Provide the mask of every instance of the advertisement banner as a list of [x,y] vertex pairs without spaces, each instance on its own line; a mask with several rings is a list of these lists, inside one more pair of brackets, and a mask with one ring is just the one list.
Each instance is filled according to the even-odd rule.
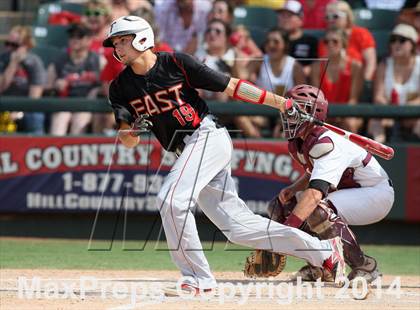
[[[0,146],[0,212],[66,212],[97,211],[110,212],[122,209],[134,212],[157,212],[155,198],[167,174],[176,159],[175,155],[162,149],[155,139],[145,139],[136,147],[129,150],[112,137],[46,137],[2,136]],[[285,186],[300,176],[302,169],[292,161],[287,152],[287,143],[272,141],[235,140],[232,161],[232,174],[238,187],[239,195],[254,212],[265,214],[267,202]]]

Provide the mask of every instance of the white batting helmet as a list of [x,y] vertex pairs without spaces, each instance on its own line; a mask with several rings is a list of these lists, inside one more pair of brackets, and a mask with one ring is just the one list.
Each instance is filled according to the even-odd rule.
[[132,46],[138,51],[142,52],[150,48],[154,47],[154,34],[151,25],[145,20],[137,16],[124,16],[117,19],[111,24],[109,32],[107,38],[103,42],[103,47],[113,47],[111,39],[113,37],[123,35],[133,34],[136,36],[132,41]]

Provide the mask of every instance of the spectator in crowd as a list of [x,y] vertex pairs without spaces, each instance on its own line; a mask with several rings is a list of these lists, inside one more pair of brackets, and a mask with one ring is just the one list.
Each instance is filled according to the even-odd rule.
[[[141,10],[149,11],[153,11],[153,6],[150,0],[126,0],[127,7],[131,15],[132,13],[136,11]],[[139,15],[137,16],[141,16],[141,17],[143,16]]]
[[[111,11],[110,9],[111,20],[114,20],[120,17],[130,15],[130,10],[127,0],[112,0],[110,1]],[[132,4],[130,1],[130,5]],[[140,0],[136,0],[138,1]]]
[[[92,35],[90,30],[84,26],[75,24],[68,30],[69,38],[69,51],[63,54],[57,62],[50,65],[48,69],[48,86],[56,90],[60,97],[76,97],[95,98],[99,89],[99,58],[97,54],[90,51],[89,47],[91,46]],[[93,115],[89,112],[80,112],[76,113],[66,112],[53,113],[51,123],[50,133],[54,135],[66,135],[68,131],[72,134],[82,134],[86,131]]]
[[[389,105],[420,105],[420,56],[416,54],[416,43],[418,40],[418,34],[414,27],[406,24],[399,24],[393,30],[390,39],[390,56],[381,63],[378,67],[375,83],[374,99],[376,104]],[[369,131],[375,140],[383,143],[387,137],[387,130],[394,126],[394,121],[390,119],[381,119],[383,120],[371,119],[369,126]],[[420,137],[420,120],[416,119],[408,119],[400,122],[399,129],[401,136],[404,140],[415,141],[419,141]]]
[[[82,18],[82,23],[89,29],[93,36],[92,35],[90,50],[99,54],[100,56],[100,60],[101,68],[103,68],[106,63],[106,55],[105,57],[106,50],[102,46],[102,42],[105,38],[109,29],[109,25],[112,20],[110,7],[102,0],[91,0],[87,2],[86,7],[84,14]],[[112,54],[112,49],[108,49],[107,52]]]
[[[347,34],[343,29],[330,29],[325,33],[324,43],[327,48],[327,52],[328,62],[322,61],[314,62],[312,66],[311,84],[321,89],[324,93],[329,102],[336,103],[340,103],[353,105],[358,103],[363,81],[363,73],[362,66],[360,62],[350,57],[346,52],[348,39]],[[344,119],[337,118],[332,121],[341,127],[352,132],[357,132],[363,124],[362,119],[358,118],[349,117]]]
[[[12,28],[5,42],[5,53],[0,55],[0,95],[5,96],[23,96],[36,99],[41,97],[44,89],[46,74],[44,66],[40,58],[31,52],[35,44],[30,27],[17,25]],[[40,112],[20,112],[18,113],[10,113],[10,121],[17,121],[18,125],[18,129],[28,133],[37,134],[44,134],[44,114]]]
[[229,25],[232,25],[234,17],[233,12],[234,14],[234,8],[231,3],[227,0],[214,0],[212,8],[208,16],[208,20],[218,19],[221,20]]
[[326,29],[325,13],[327,5],[336,0],[299,0],[302,5],[303,9],[303,29]]
[[[208,22],[208,25],[204,36],[206,49],[203,51],[198,51],[195,56],[209,67],[212,69],[227,75],[232,75],[232,71],[236,55],[234,49],[230,47],[229,40],[231,33],[230,25],[219,19],[213,19]],[[228,97],[222,93],[203,91],[203,95],[205,99],[212,99],[222,101],[227,101]]]
[[[279,28],[275,28],[268,31],[264,46],[265,54],[262,60],[255,60],[250,62],[246,71],[247,75],[239,74],[240,78],[246,78],[262,88],[270,91],[279,95],[283,95],[291,88],[295,85],[305,83],[305,78],[302,67],[295,59],[287,54],[288,48],[288,38]],[[261,137],[261,129],[268,126],[268,119],[261,117],[243,117],[239,127],[243,129],[246,136],[257,138]],[[273,136],[279,137],[281,125],[276,125]]]
[[211,3],[208,1],[186,0],[167,0],[165,1],[155,3],[155,11],[156,23],[159,25],[161,33],[161,39],[166,42],[177,51],[182,51],[191,54],[195,54],[197,47],[202,44],[204,32],[207,24],[207,16],[211,9]]
[[114,20],[120,17],[125,16],[132,15],[136,15],[141,17],[147,19],[147,16],[143,16],[142,14],[135,14],[135,12],[140,13],[145,12],[143,13],[149,14],[150,11],[153,11],[153,6],[149,0],[111,0],[110,2],[112,19],[110,20]]
[[[326,13],[327,25],[327,29],[341,29],[345,31],[348,37],[347,50],[347,55],[351,58],[363,63],[364,72],[363,75],[365,83],[366,91],[371,91],[371,84],[376,68],[376,57],[375,42],[371,33],[365,28],[354,25],[353,22],[354,17],[351,9],[348,3],[343,1],[339,1],[328,4]],[[319,53],[320,57],[324,57],[328,54],[327,47],[322,40],[319,46]]]
[[243,25],[237,25],[234,30],[229,39],[232,46],[234,46],[236,50],[240,51],[241,55],[245,58],[251,59],[256,58],[260,58],[263,54],[252,38],[250,33],[247,28]]
[[311,65],[314,59],[318,57],[318,40],[312,36],[304,34],[302,29],[303,21],[303,14],[302,5],[297,0],[289,0],[278,12],[278,27],[288,34],[289,42],[289,55],[297,59],[302,66],[306,77],[309,77]]
[[[229,40],[232,31],[230,25],[221,19],[213,19],[209,21],[205,34],[205,50],[199,50],[195,56],[209,67],[219,72],[229,75],[234,75],[235,65],[235,61],[238,57],[241,58],[241,51],[231,46]],[[200,90],[200,94],[204,99],[211,100],[216,100],[220,102],[226,102],[229,98],[223,93],[204,91],[206,90]],[[220,116],[219,120],[228,128],[240,127],[240,120],[235,117],[224,116]]]

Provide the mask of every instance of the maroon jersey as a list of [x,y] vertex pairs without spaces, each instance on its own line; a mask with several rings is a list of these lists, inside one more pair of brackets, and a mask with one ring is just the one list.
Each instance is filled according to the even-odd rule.
[[169,53],[162,52],[156,53],[157,57],[155,65],[144,75],[135,74],[131,67],[127,66],[110,85],[109,98],[117,123],[123,121],[131,124],[140,114],[150,114],[149,120],[153,123],[152,131],[163,147],[169,151],[174,151],[186,134],[190,134],[199,127],[201,120],[210,112],[204,100],[200,98],[196,89],[202,89],[221,92],[225,90],[229,82],[230,77],[215,71],[211,69],[191,56],[183,53]]

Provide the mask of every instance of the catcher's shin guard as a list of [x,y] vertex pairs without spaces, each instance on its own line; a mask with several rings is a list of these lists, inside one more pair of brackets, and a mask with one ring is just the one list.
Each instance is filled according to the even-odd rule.
[[343,242],[343,246],[345,261],[352,269],[363,265],[365,260],[364,255],[353,233],[348,226],[334,211],[334,207],[330,201],[321,201],[320,203],[306,221],[309,229],[321,239],[329,239],[340,236]]

